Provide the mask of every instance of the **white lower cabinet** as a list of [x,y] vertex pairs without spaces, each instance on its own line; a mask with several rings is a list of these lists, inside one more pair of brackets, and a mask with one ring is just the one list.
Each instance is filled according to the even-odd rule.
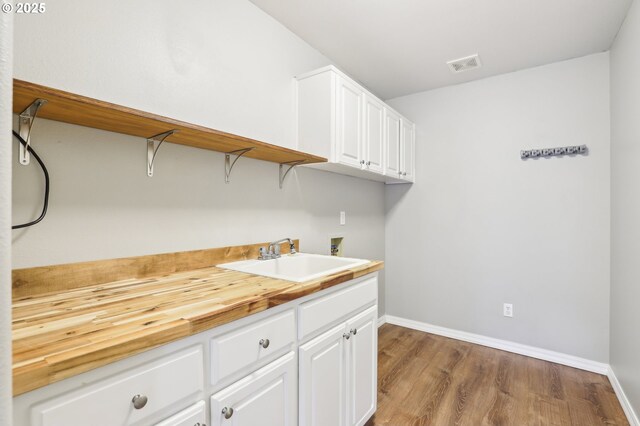
[[344,349],[345,343],[345,326],[341,324],[307,343],[299,348],[300,366],[299,370],[300,376],[299,408],[300,416],[300,426],[344,426],[346,400],[345,396],[346,370]]
[[297,398],[297,366],[295,353],[291,352],[286,355],[215,394],[211,398],[211,426],[294,426],[296,422],[297,406],[296,402]]
[[363,426],[376,410],[377,392],[377,307],[373,306],[299,347],[300,367],[300,390],[299,394],[300,426]]
[[[377,409],[377,275],[372,274],[303,299],[290,302],[284,306],[177,341],[118,362],[41,388],[14,398],[14,426],[296,426],[363,426]],[[205,401],[210,398],[209,408]]]
[[239,329],[213,338],[210,345],[211,351],[211,383],[215,384],[223,379],[247,368],[254,369],[275,359],[291,350],[296,341],[295,312],[292,308],[280,314],[277,314],[263,320],[248,325]]
[[377,307],[373,306],[347,322],[347,328],[351,336],[346,346],[347,354],[347,426],[364,425],[376,410],[377,402]]
[[298,309],[299,321],[299,339],[304,340],[322,329],[327,329],[329,325],[347,317],[352,313],[361,310],[365,307],[375,303],[378,294],[376,278],[368,278],[339,291],[336,291],[308,302],[302,304]]
[[31,426],[71,426],[75,425],[114,426],[149,424],[149,419],[201,392],[203,388],[203,355],[202,346],[197,346],[160,359],[148,365],[141,366],[79,389],[74,392],[56,397],[35,406],[32,411]]
[[206,406],[204,401],[201,401],[188,408],[155,425],[156,426],[206,426]]

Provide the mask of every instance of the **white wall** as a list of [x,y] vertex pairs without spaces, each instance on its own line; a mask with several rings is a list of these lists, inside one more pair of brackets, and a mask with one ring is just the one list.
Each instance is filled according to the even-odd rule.
[[12,386],[11,319],[11,245],[10,241],[11,207],[11,156],[12,146],[11,137],[12,74],[13,14],[0,13],[0,20],[0,425],[11,426],[12,422]]
[[[604,53],[390,100],[390,104],[417,123],[416,182],[413,186],[394,186],[386,188],[386,249],[387,314],[557,351],[602,362],[609,360],[609,156],[609,53]],[[522,161],[519,156],[520,149],[588,144],[590,155]],[[502,303],[514,303],[514,318],[502,317]]]
[[[237,163],[229,184],[225,186],[223,154],[165,143],[157,153],[154,178],[146,177],[146,144],[143,139],[42,120],[33,129],[33,145],[46,162],[52,178],[51,202],[48,217],[34,228],[13,234],[14,268],[268,241],[287,236],[299,238],[304,251],[328,253],[330,234],[344,234],[347,256],[381,259],[384,255],[384,190],[382,184],[303,168],[291,173],[282,190],[278,189],[278,165],[244,158]],[[43,16],[16,18],[15,77],[285,146],[293,146],[293,76],[329,63],[329,61],[247,0],[192,1],[181,5],[167,1],[113,2],[78,0],[55,3]],[[29,168],[14,167],[14,221],[23,221],[36,215],[41,204],[41,174],[35,165]],[[339,226],[340,210],[347,211],[347,226]]]
[[611,167],[612,171],[611,192],[612,209],[611,234],[611,365],[628,398],[636,413],[640,413],[640,339],[637,334],[640,323],[640,311],[637,304],[640,299],[640,272],[637,267],[640,254],[640,143],[640,60],[637,53],[640,49],[640,3],[635,0],[611,50],[611,104],[612,150]]
[[330,61],[247,0],[193,0],[178,4],[167,0],[115,1],[107,2],[95,0],[67,0],[50,6],[46,13],[37,17],[22,15],[16,17],[15,44],[15,76],[19,78],[92,97],[284,146],[294,147],[291,117],[293,110],[293,75],[327,65]]

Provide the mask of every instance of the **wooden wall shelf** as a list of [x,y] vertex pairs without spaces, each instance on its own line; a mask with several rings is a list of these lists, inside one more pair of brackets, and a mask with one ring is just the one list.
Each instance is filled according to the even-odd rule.
[[13,111],[18,115],[37,99],[41,98],[48,101],[38,112],[38,117],[78,125],[140,137],[146,139],[170,130],[178,131],[167,138],[166,142],[184,145],[226,153],[248,148],[253,148],[243,156],[276,163],[302,162],[304,164],[327,162],[325,158],[239,136],[130,108],[20,80],[14,78]]

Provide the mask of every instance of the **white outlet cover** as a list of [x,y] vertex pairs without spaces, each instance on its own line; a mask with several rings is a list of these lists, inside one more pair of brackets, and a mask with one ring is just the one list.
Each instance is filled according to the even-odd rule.
[[340,211],[340,225],[345,225],[346,223],[346,212],[344,211]]
[[513,304],[505,303],[504,302],[503,309],[503,315],[506,317],[513,317]]

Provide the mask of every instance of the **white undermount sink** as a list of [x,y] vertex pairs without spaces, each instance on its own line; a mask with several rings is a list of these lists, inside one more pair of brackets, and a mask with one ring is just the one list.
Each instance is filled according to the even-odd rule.
[[367,260],[321,255],[302,253],[297,253],[292,255],[284,255],[280,258],[267,260],[253,260],[241,261],[217,265],[221,268],[279,279],[297,282],[303,282],[338,272],[370,262]]

